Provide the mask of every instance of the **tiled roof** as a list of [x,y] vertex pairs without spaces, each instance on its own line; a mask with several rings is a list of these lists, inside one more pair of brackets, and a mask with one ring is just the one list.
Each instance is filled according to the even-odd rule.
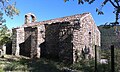
[[[81,14],[78,14],[70,16],[60,17],[62,18],[57,18],[49,20],[44,21],[36,22],[31,23],[22,25],[22,27],[23,27],[36,26],[46,24],[50,24],[60,22],[70,21],[75,19],[79,19],[87,14],[91,14],[89,13],[85,13]],[[19,27],[18,26],[18,28],[19,28]]]

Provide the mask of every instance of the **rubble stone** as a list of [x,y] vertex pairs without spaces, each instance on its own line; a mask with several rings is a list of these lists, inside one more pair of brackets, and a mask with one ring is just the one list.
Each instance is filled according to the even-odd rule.
[[[84,14],[79,14],[71,16],[66,16],[66,17],[49,20],[40,22],[34,22],[26,24],[18,28],[14,28],[13,31],[13,45],[12,43],[13,54],[18,55],[19,55],[20,52],[21,55],[25,55],[22,53],[28,54],[27,56],[31,57],[32,58],[36,58],[44,57],[55,58],[60,60],[64,62],[68,62],[71,63],[79,61],[81,58],[81,56],[88,56],[84,58],[94,58],[95,55],[94,48],[96,44],[99,48],[100,46],[100,32],[97,27],[90,13],[82,13]],[[87,51],[89,52],[86,52]]]

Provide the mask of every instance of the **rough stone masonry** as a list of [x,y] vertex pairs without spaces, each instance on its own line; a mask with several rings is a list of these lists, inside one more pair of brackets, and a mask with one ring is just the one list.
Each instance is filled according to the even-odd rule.
[[[98,45],[96,46],[100,47],[100,32],[97,27],[90,13],[85,13],[81,14],[78,14],[70,16],[48,20],[47,21],[35,22],[36,21],[35,18],[37,17],[31,17],[35,19],[30,22],[29,20],[25,19],[25,24],[20,27],[14,28],[12,29],[13,33],[12,50],[12,54],[17,55],[22,55],[27,56],[33,58],[37,58],[44,57],[58,59],[64,62],[68,62],[71,63],[79,61],[81,58],[82,57],[87,59],[92,58],[94,58],[95,55],[94,50],[95,45]],[[26,14],[24,17],[29,19]],[[30,14],[29,12],[29,16],[30,18]],[[32,13],[31,15],[33,16]]]

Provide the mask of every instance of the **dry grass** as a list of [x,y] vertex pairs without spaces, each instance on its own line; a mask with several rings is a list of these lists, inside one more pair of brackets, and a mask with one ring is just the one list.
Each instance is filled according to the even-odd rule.
[[9,71],[17,71],[18,72],[19,70],[27,72],[25,71],[29,70],[27,69],[27,65],[24,65],[20,63],[20,60],[23,59],[29,59],[29,58],[22,56],[17,57],[19,56],[7,55],[5,55],[4,58],[0,58],[0,72]]
[[8,55],[5,55],[4,58],[0,58],[0,72],[4,72],[8,71],[15,72],[62,72],[62,69],[61,71],[59,64],[58,66],[57,62],[51,61],[53,60],[41,59],[43,58],[39,59],[35,59],[33,60],[27,57],[21,56],[17,57],[19,56]]

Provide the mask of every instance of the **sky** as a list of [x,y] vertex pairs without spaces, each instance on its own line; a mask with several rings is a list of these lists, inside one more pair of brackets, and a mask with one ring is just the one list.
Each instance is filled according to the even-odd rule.
[[25,21],[24,15],[28,13],[32,13],[36,15],[38,23],[40,21],[41,21],[57,18],[67,16],[78,14],[83,14],[81,13],[89,12],[91,13],[96,24],[98,26],[107,22],[111,22],[115,21],[115,17],[113,13],[113,9],[112,4],[111,6],[109,2],[103,9],[104,13],[104,15],[98,15],[96,12],[96,8],[99,8],[103,0],[97,0],[92,4],[90,5],[86,3],[83,5],[78,5],[77,0],[69,0],[69,1],[65,3],[64,0],[16,0],[16,7],[20,10],[20,14],[18,16],[14,16],[13,19],[11,19],[5,15],[4,16],[5,20],[6,18],[6,23],[5,23],[8,27],[10,29],[14,27],[15,28],[23,25],[24,23],[24,19]]

